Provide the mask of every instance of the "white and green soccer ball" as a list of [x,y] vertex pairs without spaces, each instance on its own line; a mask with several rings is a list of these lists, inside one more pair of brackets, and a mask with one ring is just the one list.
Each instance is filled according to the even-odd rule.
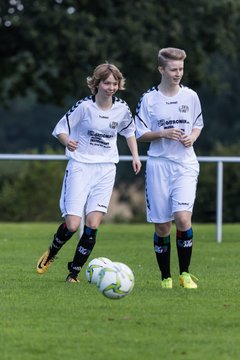
[[113,299],[120,299],[131,293],[133,289],[134,285],[134,275],[131,269],[126,265],[122,263],[117,263],[111,262],[113,263],[106,266],[101,269],[98,275],[97,286],[99,290],[102,294],[108,298]]
[[86,277],[89,283],[93,284],[97,284],[98,278],[99,273],[103,267],[108,265],[109,267],[112,263],[113,262],[109,259],[104,257],[97,257],[99,258],[95,258],[89,262],[89,263],[86,270]]
[[134,276],[133,272],[130,268],[130,267],[125,264],[121,262],[113,262],[114,267],[119,271],[124,271],[133,283],[134,285]]

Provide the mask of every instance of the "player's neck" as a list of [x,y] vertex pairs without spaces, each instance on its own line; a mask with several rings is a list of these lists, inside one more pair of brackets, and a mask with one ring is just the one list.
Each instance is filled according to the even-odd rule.
[[158,90],[165,96],[172,97],[176,95],[179,91],[180,90],[180,86],[177,84],[178,85],[174,85],[164,84],[162,81],[158,86]]
[[96,94],[95,99],[96,103],[99,108],[103,110],[107,110],[111,108],[112,106],[112,96],[110,97],[103,97],[99,95],[101,94]]

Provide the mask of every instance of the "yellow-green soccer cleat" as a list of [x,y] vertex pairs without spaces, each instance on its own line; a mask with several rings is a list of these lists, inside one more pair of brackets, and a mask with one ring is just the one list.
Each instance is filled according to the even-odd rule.
[[38,261],[37,266],[37,271],[40,275],[41,274],[45,273],[48,269],[49,267],[55,259],[55,256],[48,260],[49,252],[49,250],[48,249],[40,258]]
[[69,283],[79,283],[79,279],[78,281],[77,277],[75,277],[71,274],[69,274],[66,279],[66,282]]
[[188,272],[184,272],[179,276],[180,286],[181,286],[187,289],[196,289],[198,287],[196,283],[192,280],[192,276],[195,280],[199,280],[196,277],[191,274],[187,273]]
[[162,288],[171,289],[172,287],[172,278],[168,277],[170,278],[163,279],[161,283]]

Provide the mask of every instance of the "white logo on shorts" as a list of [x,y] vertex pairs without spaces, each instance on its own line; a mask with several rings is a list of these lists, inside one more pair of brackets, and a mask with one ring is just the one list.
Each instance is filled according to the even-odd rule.
[[98,207],[107,208],[107,206],[101,204],[97,204]]

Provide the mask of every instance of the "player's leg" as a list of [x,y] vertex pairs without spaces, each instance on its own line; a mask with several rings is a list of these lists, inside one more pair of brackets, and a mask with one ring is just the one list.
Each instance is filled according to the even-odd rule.
[[169,189],[171,176],[169,174],[168,163],[165,162],[158,159],[151,158],[147,160],[146,171],[146,199],[147,221],[155,224],[154,243],[154,250],[162,278],[162,287],[167,288],[172,288],[172,282],[170,268],[170,257],[171,253],[170,232],[172,219],[173,219],[171,211],[170,188]]
[[[57,231],[54,235],[53,240],[48,250],[44,252],[42,256],[40,258],[37,264],[37,272],[41,274],[45,273],[48,269],[55,259],[57,254],[60,250],[73,235],[77,230],[79,226],[74,227],[70,226],[69,225],[68,217],[66,217],[66,222],[62,223],[58,228]],[[77,221],[80,225],[81,218],[77,217]]]
[[73,215],[70,215],[66,216],[65,222],[60,225],[55,235],[52,243],[50,247],[50,250],[49,257],[51,257],[55,256],[62,247],[73,235],[79,228],[81,220],[82,219],[78,216]]
[[173,193],[173,200],[174,218],[176,226],[176,243],[178,256],[180,277],[180,284],[187,288],[196,288],[197,286],[192,280],[189,274],[189,269],[191,261],[192,254],[193,240],[193,231],[191,222],[192,214],[193,207],[195,198],[197,181],[197,176],[196,172],[187,171],[184,175],[179,177],[175,191]]
[[91,173],[90,184],[91,189],[88,196],[85,208],[86,218],[83,233],[76,248],[76,250],[72,261],[68,263],[69,274],[67,278],[67,282],[77,282],[77,278],[79,273],[89,257],[94,247],[96,242],[97,230],[102,220],[104,215],[107,211],[110,200],[115,179],[116,167],[114,164],[90,164],[88,171]]
[[96,242],[97,230],[102,220],[104,214],[101,212],[95,211],[90,213],[86,217],[86,224],[84,227],[83,233],[76,248],[76,250],[72,261],[68,263],[69,274],[67,278],[67,282],[78,282],[77,278],[79,273],[84,265],[88,259],[94,247]]
[[[62,215],[65,218],[65,222],[61,224],[54,235],[53,240],[49,248],[40,258],[37,264],[37,272],[41,274],[45,273],[56,257],[56,255],[62,247],[73,235],[77,230],[79,226],[83,212],[84,205],[86,201],[87,192],[81,191],[82,187],[86,185],[85,182],[87,182],[86,176],[83,176],[82,165],[75,162],[73,163],[69,161],[64,176],[60,200],[60,207]],[[83,186],[79,186],[80,183]],[[73,214],[75,215],[68,215]]]
[[53,240],[48,250],[44,252],[44,253],[40,258],[37,265],[37,272],[41,274],[47,271],[48,268],[52,263],[54,261],[57,254],[64,244],[72,237],[76,230],[74,231],[70,231],[66,221],[59,226],[56,233],[54,235]]
[[191,212],[185,211],[181,211],[183,212],[176,212],[175,214],[176,234],[176,241],[178,256],[179,264],[179,268],[180,274],[183,272],[189,272],[189,268],[192,254],[193,236],[193,232],[191,224]]
[[171,244],[170,239],[171,222],[166,222],[168,223],[159,224],[155,224],[154,245],[154,249],[156,256],[157,262],[161,273],[162,279],[162,287],[165,288],[172,288],[172,283],[170,267]]

